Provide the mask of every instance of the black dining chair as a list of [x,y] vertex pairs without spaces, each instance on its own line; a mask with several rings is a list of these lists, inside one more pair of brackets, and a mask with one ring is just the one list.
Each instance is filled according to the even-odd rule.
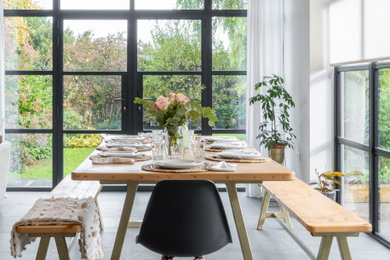
[[210,181],[202,180],[168,180],[157,183],[147,206],[139,236],[137,238],[137,242],[149,249],[162,255],[162,259],[173,259],[173,257],[195,257],[195,259],[204,259],[204,256],[220,249],[232,241],[228,224],[220,196],[214,183]]

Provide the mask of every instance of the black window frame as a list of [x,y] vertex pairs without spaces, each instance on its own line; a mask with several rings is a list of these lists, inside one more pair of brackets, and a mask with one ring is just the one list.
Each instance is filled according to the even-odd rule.
[[[334,67],[335,119],[335,170],[342,171],[342,146],[350,147],[368,153],[369,157],[369,220],[373,227],[372,232],[368,234],[388,248],[390,248],[390,241],[384,237],[379,232],[380,189],[379,184],[379,157],[383,157],[390,158],[390,151],[379,146],[379,96],[380,82],[379,78],[381,69],[390,69],[390,62],[374,62],[370,63],[338,66]],[[343,117],[342,113],[343,99],[342,91],[343,85],[341,81],[342,73],[351,71],[368,71],[369,89],[369,137],[368,144],[359,143],[348,139],[342,136],[342,123]],[[343,193],[343,188],[337,197],[337,202],[341,204]]]
[[[6,70],[4,75],[51,75],[53,80],[53,110],[52,129],[26,129],[18,128],[5,130],[6,134],[28,134],[49,133],[53,135],[53,166],[52,187],[8,187],[6,191],[50,191],[63,179],[63,138],[65,134],[90,133],[108,133],[135,134],[143,130],[142,115],[142,108],[132,102],[135,97],[142,97],[142,87],[140,78],[144,75],[200,75],[205,88],[202,92],[202,105],[212,107],[212,76],[217,75],[246,75],[246,71],[237,70],[233,71],[213,71],[212,66],[212,17],[247,17],[247,10],[220,10],[212,9],[212,0],[204,0],[204,9],[188,10],[135,10],[135,0],[127,0],[131,3],[129,10],[60,10],[60,0],[53,0],[53,10],[24,10],[4,9],[4,17],[51,17],[53,22],[53,48],[52,52],[53,58],[52,70],[44,71],[36,71]],[[200,20],[202,25],[201,34],[201,71],[137,71],[137,21],[143,19],[177,19]],[[127,71],[104,71],[100,72],[77,71],[63,71],[63,38],[64,20],[79,20],[95,19],[100,20],[127,20]],[[63,94],[64,88],[63,81],[65,75],[120,75],[122,79],[122,130],[68,130],[63,128]],[[213,129],[209,127],[206,120],[202,120],[200,134],[209,135],[216,133],[245,133],[245,129]],[[115,190],[122,189],[121,186],[108,188]]]

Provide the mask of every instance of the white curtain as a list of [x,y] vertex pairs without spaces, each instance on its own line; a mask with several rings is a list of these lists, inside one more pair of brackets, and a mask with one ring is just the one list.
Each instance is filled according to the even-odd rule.
[[4,138],[5,118],[5,100],[4,96],[5,96],[4,88],[5,78],[4,80],[5,74],[5,62],[4,53],[5,55],[4,48],[4,17],[3,0],[0,0],[0,133]]
[[[248,7],[247,61],[247,99],[257,94],[254,89],[254,85],[262,80],[262,76],[276,74],[283,77],[284,73],[284,19],[283,0],[249,0]],[[251,105],[247,101],[246,124],[246,129],[247,141],[249,145],[261,150],[264,155],[267,151],[259,147],[259,142],[256,138],[258,131],[258,127],[261,120],[261,110],[259,104]],[[261,190],[256,184],[248,184],[247,195],[253,197],[259,197]]]

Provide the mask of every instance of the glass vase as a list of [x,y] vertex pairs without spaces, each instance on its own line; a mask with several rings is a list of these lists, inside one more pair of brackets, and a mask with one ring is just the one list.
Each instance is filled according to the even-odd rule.
[[183,133],[183,127],[181,126],[176,127],[165,128],[164,130],[165,146],[165,153],[167,158],[170,159],[182,159],[183,157],[184,150]]

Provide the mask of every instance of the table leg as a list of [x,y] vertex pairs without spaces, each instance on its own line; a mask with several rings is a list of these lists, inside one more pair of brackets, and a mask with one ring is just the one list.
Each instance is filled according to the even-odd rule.
[[119,224],[113,249],[111,257],[112,260],[119,260],[125,237],[131,213],[135,197],[137,191],[138,183],[133,182],[127,184],[127,191]]
[[240,206],[235,183],[231,183],[229,182],[230,183],[226,183],[226,185],[230,201],[237,230],[242,251],[244,258],[244,260],[253,260],[252,252],[251,251],[246,229]]

